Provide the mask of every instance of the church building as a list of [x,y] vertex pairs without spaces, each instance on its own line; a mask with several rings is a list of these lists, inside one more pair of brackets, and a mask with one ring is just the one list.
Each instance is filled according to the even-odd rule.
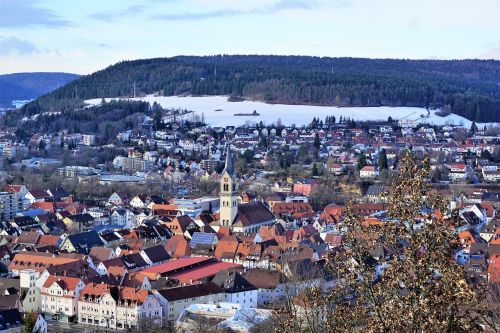
[[226,155],[226,163],[220,179],[220,198],[219,221],[219,225],[225,227],[229,227],[233,233],[238,233],[247,234],[257,232],[261,226],[271,226],[275,221],[274,214],[260,201],[252,201],[248,203],[239,203],[239,199],[237,179],[235,178],[234,163],[229,146]]

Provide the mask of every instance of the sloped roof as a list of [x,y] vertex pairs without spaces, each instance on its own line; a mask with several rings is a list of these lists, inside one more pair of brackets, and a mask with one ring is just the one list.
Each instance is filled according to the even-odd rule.
[[234,270],[224,270],[216,274],[212,281],[213,282],[226,291],[226,293],[235,293],[247,291],[251,290],[255,290],[256,288],[238,272]]
[[81,281],[80,278],[69,277],[63,276],[56,276],[50,275],[45,282],[43,286],[45,288],[49,288],[53,283],[57,283],[63,290],[74,291],[80,281]]
[[153,263],[157,263],[171,259],[171,256],[170,256],[162,245],[156,245],[158,246],[153,246],[145,249],[143,250],[146,255]]
[[66,257],[62,256],[57,257],[50,253],[38,252],[23,251],[16,254],[13,259],[9,266],[9,270],[33,269],[38,272],[42,272],[49,267],[76,261],[77,261],[81,258]]
[[20,235],[17,240],[17,243],[30,244],[36,244],[41,234],[35,231],[22,231]]
[[244,273],[243,277],[254,286],[258,288],[269,289],[273,289],[277,287],[279,283],[282,283],[286,281],[286,276],[282,273],[280,271],[263,269],[259,268],[253,268]]
[[165,249],[171,256],[176,257],[181,257],[186,256],[190,254],[190,249],[189,244],[186,239],[182,236],[178,235],[174,235],[169,239],[167,241],[165,247]]
[[24,321],[21,317],[19,310],[17,308],[15,309],[9,309],[1,310],[0,313],[0,331],[1,331],[24,325]]
[[68,238],[71,243],[79,253],[88,254],[93,247],[98,246],[103,246],[104,244],[102,240],[99,236],[97,232],[93,231],[84,232],[68,236]]
[[97,259],[98,263],[109,259],[113,257],[113,249],[105,247],[101,247],[97,246],[91,249],[90,254],[89,252],[90,257]]
[[274,215],[262,202],[258,201],[253,201],[248,203],[238,205],[238,213],[233,224],[234,225],[238,225],[240,224],[245,227],[270,221],[275,219]]
[[231,235],[229,236],[225,236],[221,238],[216,247],[214,255],[216,259],[229,258],[234,258],[234,256],[238,246],[238,240],[235,235]]
[[160,290],[158,292],[169,301],[176,301],[178,300],[195,298],[220,293],[224,293],[224,289],[223,289],[216,284],[212,282],[205,283],[185,286]]
[[212,245],[214,241],[216,238],[216,234],[212,233],[196,232],[194,232],[190,241],[190,248],[194,248],[199,245]]

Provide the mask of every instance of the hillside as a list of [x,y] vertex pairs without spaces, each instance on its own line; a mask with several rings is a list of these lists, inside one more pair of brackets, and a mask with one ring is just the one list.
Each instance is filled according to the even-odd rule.
[[58,88],[79,77],[78,75],[65,73],[17,73],[13,74],[0,75],[0,107],[10,107],[13,100],[27,100],[34,99],[42,95],[50,92]]
[[273,103],[356,106],[435,106],[450,105],[452,112],[472,120],[483,122],[500,121],[500,61],[486,60],[401,60],[345,58],[325,58],[298,56],[220,56],[200,57],[181,56],[172,58],[160,58],[121,62],[90,75],[84,76],[25,106],[22,110],[22,115],[31,115],[50,110],[62,111],[79,106],[84,99],[133,95],[134,83],[137,94],[148,94],[161,91],[165,95],[231,95]]

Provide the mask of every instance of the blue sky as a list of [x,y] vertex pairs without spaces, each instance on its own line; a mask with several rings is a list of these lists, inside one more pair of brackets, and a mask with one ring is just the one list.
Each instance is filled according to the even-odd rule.
[[382,58],[441,58],[446,59],[467,58],[500,59],[500,0],[494,0],[98,0],[0,0],[0,73],[31,71],[60,71],[87,74],[106,67],[121,60],[182,55],[235,54],[290,54],[340,57],[344,56]]

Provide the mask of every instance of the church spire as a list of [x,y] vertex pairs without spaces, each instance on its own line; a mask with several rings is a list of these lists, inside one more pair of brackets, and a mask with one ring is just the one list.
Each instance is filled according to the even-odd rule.
[[234,162],[232,157],[229,143],[228,143],[226,155],[225,170],[231,177],[234,175]]

